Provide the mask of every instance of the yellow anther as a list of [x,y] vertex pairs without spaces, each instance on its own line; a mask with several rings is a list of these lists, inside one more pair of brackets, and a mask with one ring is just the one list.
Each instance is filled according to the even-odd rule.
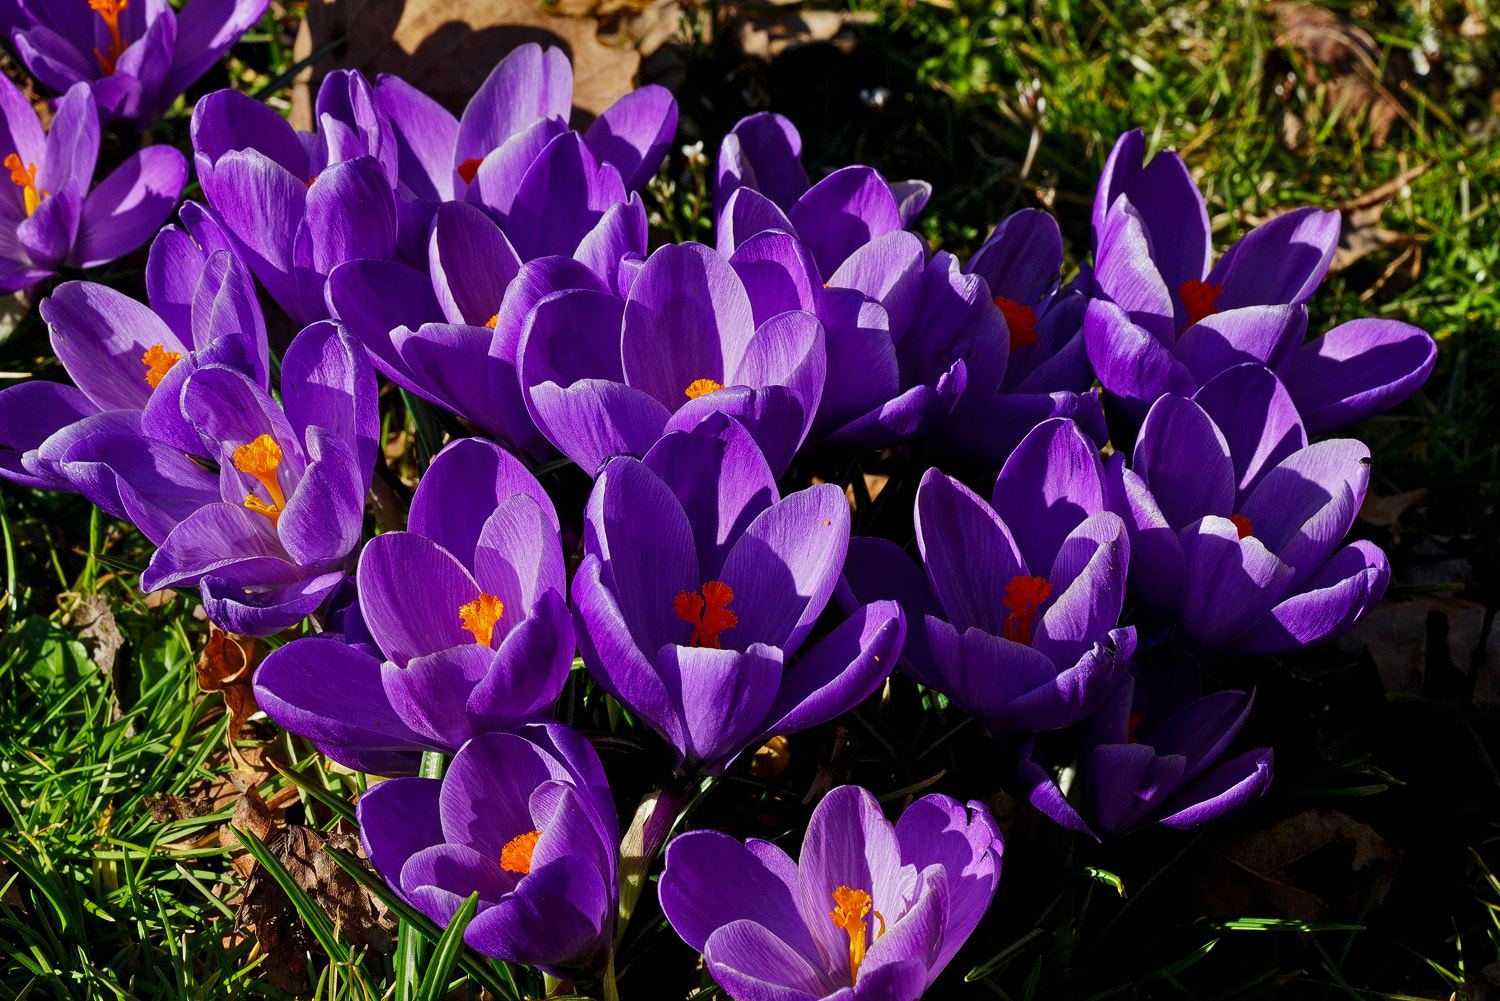
[[696,380],[687,387],[685,393],[691,400],[724,389],[723,385],[713,380],[705,378],[701,378]]
[[234,467],[241,472],[254,478],[265,488],[271,499],[271,503],[267,504],[253,494],[247,495],[244,504],[246,508],[267,517],[275,526],[286,504],[285,497],[276,474],[283,455],[281,448],[269,434],[262,434],[253,441],[237,448],[232,457]]
[[531,870],[531,860],[541,832],[533,830],[512,838],[502,849],[500,862],[503,869],[507,871],[522,874],[529,874]]
[[[842,885],[832,893],[836,907],[829,915],[836,926],[846,932],[850,939],[849,953],[852,981],[857,982],[858,972],[866,953],[868,935],[865,918],[871,913],[872,899],[868,893]],[[885,933],[885,921],[879,911],[873,911],[880,926],[877,938]]]
[[142,364],[146,365],[148,370],[145,375],[145,380],[152,389],[156,388],[169,371],[181,358],[181,353],[166,351],[162,344],[153,344],[143,355],[140,360]]
[[503,614],[503,603],[495,596],[482,592],[477,598],[461,606],[459,610],[462,628],[471,632],[474,636],[476,642],[488,647],[492,640],[494,626]]

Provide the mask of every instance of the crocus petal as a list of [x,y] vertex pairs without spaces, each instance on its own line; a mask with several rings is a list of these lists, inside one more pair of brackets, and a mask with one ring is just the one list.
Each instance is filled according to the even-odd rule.
[[226,228],[241,242],[247,262],[275,300],[284,307],[297,302],[297,287],[292,271],[292,250],[299,223],[305,218],[309,189],[297,176],[256,149],[230,151],[213,164],[211,172],[200,171],[200,182],[209,203],[222,218]]
[[727,256],[736,253],[742,244],[763,233],[772,232],[794,235],[796,230],[781,208],[760,192],[747,186],[735,190],[719,214],[716,247],[720,254]]
[[970,935],[989,906],[999,880],[1004,847],[999,829],[987,807],[974,800],[966,805],[943,795],[928,795],[908,806],[894,827],[904,860],[923,866],[940,863],[947,875],[949,904],[944,917],[941,948],[930,969],[929,979],[942,970]]
[[999,637],[1009,613],[999,602],[1012,578],[1027,575],[1027,568],[1010,531],[993,510],[964,485],[934,469],[923,476],[916,503],[916,534],[932,588],[953,626],[960,632],[976,627]]
[[782,499],[757,516],[733,546],[725,560],[722,579],[735,593],[734,609],[739,619],[732,642],[738,647],[761,642],[792,652],[798,647],[829,600],[847,549],[849,529],[849,508],[841,490],[832,484],[818,484]]
[[203,160],[214,173],[221,158],[232,151],[253,149],[300,180],[309,177],[308,152],[285,117],[267,104],[239,91],[224,88],[200,98],[194,105],[190,129],[195,158]]
[[[623,384],[625,377],[620,361],[620,329],[625,307],[621,300],[606,292],[587,289],[571,289],[550,294],[535,303],[525,322],[516,351],[518,378],[529,394],[538,385],[549,382],[565,387],[584,379],[601,379]],[[668,405],[675,408],[676,399]]]
[[744,284],[752,306],[753,322],[757,328],[776,315],[792,310],[818,313],[824,297],[816,265],[804,245],[788,232],[760,232],[736,246],[728,262]]
[[801,911],[828,969],[836,978],[848,968],[848,936],[827,918],[834,891],[840,887],[861,888],[871,895],[875,909],[904,903],[898,882],[916,875],[913,866],[903,873],[902,858],[892,825],[886,820],[873,795],[859,786],[839,786],[826,795],[811,817],[799,860],[799,900]]
[[[496,658],[494,651],[472,642],[413,658],[400,666],[387,660],[381,667],[381,682],[390,705],[403,724],[432,745],[455,751],[479,730],[468,711],[468,704],[473,691],[491,671]],[[518,720],[513,716],[496,729]]]
[[643,261],[648,249],[648,219],[644,205],[638,194],[632,194],[629,201],[610,206],[596,225],[580,241],[573,256],[603,279],[611,292],[621,296],[628,294],[628,285],[622,285],[621,270],[628,261]]
[[199,590],[206,617],[221,629],[243,635],[261,637],[270,636],[296,625],[315,612],[344,577],[342,570],[291,582],[267,589],[259,580],[249,585],[211,575],[202,577]]
[[669,90],[656,85],[646,85],[622,96],[596,118],[585,134],[585,140],[598,158],[613,165],[620,173],[627,190],[640,191],[656,172],[676,132],[678,111],[676,103]]
[[388,658],[400,667],[417,657],[462,645],[474,645],[475,636],[463,628],[460,608],[476,599],[480,591],[465,568],[453,555],[430,540],[409,532],[391,532],[375,537],[363,549],[357,575],[361,609],[372,634]]
[[1184,526],[1206,515],[1228,516],[1234,512],[1236,477],[1225,436],[1200,406],[1179,396],[1167,395],[1156,401],[1142,425],[1132,464],[1155,498],[1170,525]]
[[895,601],[903,611],[907,633],[901,652],[901,667],[924,684],[934,688],[938,676],[926,641],[925,618],[929,615],[941,617],[942,611],[920,564],[894,543],[882,538],[856,536],[851,538],[841,583],[835,594],[835,599],[841,611],[852,614],[863,604],[879,600]]
[[1147,227],[1161,275],[1173,291],[1188,279],[1201,279],[1208,268],[1211,251],[1210,228],[1205,204],[1183,159],[1173,151],[1159,151],[1144,167],[1145,139],[1141,130],[1131,130],[1118,138],[1100,179],[1093,208],[1093,225],[1097,240],[1105,225],[1105,216],[1122,194],[1129,196]]
[[578,973],[584,975],[600,973],[593,966],[602,962],[601,929],[608,927],[609,909],[614,905],[600,872],[587,860],[576,855],[567,855],[530,873],[513,893],[475,918],[465,931],[465,942],[485,954],[512,962],[533,965],[563,973],[582,963]]
[[1069,420],[1050,420],[1036,426],[1009,457],[998,476],[991,501],[995,513],[1006,526],[1026,526],[1015,541],[1027,566],[1038,572],[1051,566],[1064,539],[1086,518],[1105,509],[1103,466],[1096,446]]
[[[204,506],[178,524],[162,543],[141,575],[141,589],[148,592],[176,585],[190,585],[211,574],[221,576],[235,564],[258,559],[274,563],[285,563],[285,555],[266,530],[267,520],[241,506],[219,503]],[[282,577],[294,576],[290,564],[286,564]],[[247,569],[247,575],[254,575],[262,566],[253,565]]]
[[172,67],[162,88],[164,93],[174,95],[182,92],[212,67],[243,34],[259,22],[268,5],[268,0],[194,0],[176,14],[176,40]]
[[1307,302],[1327,272],[1340,238],[1341,218],[1339,212],[1303,207],[1283,214],[1253,229],[1229,248],[1215,265],[1206,280],[1210,285],[1222,283],[1223,291],[1215,304],[1221,311],[1261,304],[1299,304]]
[[507,434],[505,418],[495,406],[491,390],[490,371],[492,331],[484,326],[443,323],[428,323],[415,330],[400,327],[392,331],[392,343],[414,382],[422,387],[424,396],[493,434]]
[[834,172],[807,191],[788,211],[788,218],[808,246],[824,275],[830,277],[855,249],[884,234],[902,229],[900,210],[888,186],[878,172],[869,167],[851,166]]
[[455,170],[451,170],[451,183],[462,199],[487,209],[503,223],[508,222],[522,184],[530,168],[554,140],[568,131],[564,120],[547,118],[536,120],[483,157],[471,183],[465,189],[458,187],[465,180]]
[[725,205],[731,192],[741,186],[748,186],[763,194],[783,210],[788,210],[808,189],[808,178],[801,162],[802,143],[797,128],[782,115],[762,112],[741,119],[725,138],[720,150],[716,171],[715,205]]
[[1284,386],[1269,369],[1257,364],[1245,364],[1228,369],[1199,390],[1193,398],[1225,436],[1235,471],[1236,486],[1235,509],[1239,508],[1265,475],[1290,455],[1306,447],[1307,438],[1294,403]]
[[758,722],[765,716],[775,698],[782,671],[782,657],[779,649],[755,642],[744,651],[666,644],[657,655],[657,666],[670,687],[678,687],[686,741],[684,758],[689,767],[700,766],[710,775],[723,769],[755,736]]
[[1094,750],[1089,762],[1090,780],[1085,790],[1086,808],[1100,832],[1114,836],[1123,834],[1146,818],[1156,806],[1168,797],[1182,779],[1186,761],[1181,755],[1160,755],[1149,745],[1142,743],[1105,745]]
[[446,202],[439,206],[434,217],[428,248],[428,267],[444,314],[450,323],[478,326],[486,324],[498,311],[507,287],[520,269],[521,260],[505,235],[480,209],[463,202]]
[[642,392],[617,382],[595,379],[582,379],[563,389],[551,382],[531,387],[529,401],[536,424],[550,442],[587,472],[595,473],[606,459],[617,454],[644,454],[661,436],[670,414],[659,402]]
[[308,467],[282,512],[277,524],[277,533],[289,556],[300,566],[326,568],[354,550],[360,539],[367,485],[349,444],[338,435],[321,427],[312,427],[307,437]]
[[441,780],[411,777],[373,784],[359,798],[356,808],[359,827],[367,858],[390,887],[399,887],[401,870],[408,859],[418,852],[444,842],[439,812]]
[[285,353],[282,366],[282,408],[299,438],[305,438],[314,427],[320,427],[346,444],[354,465],[350,472],[352,482],[360,485],[361,499],[368,486],[381,434],[376,396],[378,391],[375,376],[360,345],[339,325],[326,322],[309,326],[299,333]]
[[719,415],[731,417],[749,432],[773,473],[778,477],[785,473],[803,440],[808,422],[808,412],[800,395],[785,386],[769,385],[758,389],[736,386],[721,389],[688,401],[671,416],[663,428],[664,433],[691,430],[704,420]]
[[60,383],[31,380],[0,392],[0,476],[21,485],[54,490],[71,490],[62,476],[42,475],[28,472],[22,464],[23,455],[33,451],[58,430],[99,412],[99,408],[80,390]]
[[1130,402],[1134,411],[1142,416],[1151,403],[1167,393],[1189,396],[1198,387],[1189,370],[1145,329],[1132,322],[1118,306],[1109,301],[1097,299],[1088,304],[1083,330],[1089,360],[1106,390]]
[[538,118],[567,118],[570,112],[573,86],[571,65],[563,49],[527,43],[515,49],[497,64],[469,102],[459,122],[454,150],[454,166],[472,158],[481,158]]
[[143,409],[154,390],[145,377],[150,366],[142,362],[142,355],[155,344],[166,350],[185,354],[192,346],[183,344],[163,322],[144,305],[111,288],[90,282],[65,282],[39,307],[42,318],[49,324],[52,347],[79,388],[101,409]]
[[1369,447],[1352,439],[1332,439],[1316,443],[1286,458],[1266,475],[1239,510],[1250,523],[1257,537],[1296,572],[1288,587],[1296,587],[1323,563],[1350,529],[1368,487],[1370,468]]
[[1184,364],[1198,383],[1206,383],[1219,373],[1235,365],[1250,362],[1258,363],[1279,372],[1284,371],[1302,343],[1307,329],[1307,307],[1300,305],[1256,305],[1221,311],[1205,317],[1185,331],[1173,351],[1178,361]]
[[1149,608],[1161,614],[1168,614],[1178,608],[1186,576],[1186,562],[1176,532],[1162,514],[1159,505],[1137,472],[1126,468],[1123,453],[1116,452],[1106,466],[1106,486],[1110,509],[1121,516],[1126,524],[1131,546],[1130,586]]
[[1129,555],[1129,541],[1123,521],[1112,512],[1100,511],[1082,522],[1063,541],[1047,578],[1056,590],[1052,600],[1042,613],[1034,636],[1034,647],[1061,665],[1072,665],[1115,626],[1122,610]]
[[[790,886],[755,853],[736,839],[717,831],[695,830],[676,837],[666,847],[666,866],[657,888],[663,912],[679,936],[693,949],[703,952],[715,931],[742,919],[764,927],[806,959],[816,959],[816,948],[798,913],[795,884]],[[796,865],[786,858],[794,873]]]
[[567,132],[552,140],[526,172],[506,220],[506,229],[523,261],[553,254],[570,255],[610,207],[626,200],[626,191],[614,166],[596,160],[578,133]]
[[828,996],[830,978],[821,973],[817,965],[765,927],[755,921],[743,919],[718,927],[703,946],[705,963],[715,980],[730,996],[751,1001],[817,1001]]
[[1178,534],[1186,561],[1187,574],[1180,619],[1189,647],[1206,652],[1216,650],[1280,599],[1295,571],[1253,536],[1240,538],[1236,526],[1225,517],[1208,516]]
[[927,250],[921,239],[912,233],[898,231],[883,235],[856,249],[838,268],[828,282],[829,286],[856,289],[883,307],[889,319],[889,330],[898,338],[905,332],[912,319],[920,290]]
[[1304,346],[1283,378],[1306,423],[1309,435],[1326,434],[1392,407],[1417,390],[1431,372],[1436,360],[1436,345],[1430,335],[1415,327],[1398,321],[1366,318],[1348,321]]
[[965,267],[965,271],[983,276],[993,296],[1002,296],[1024,306],[1036,304],[1059,280],[1063,259],[1063,245],[1060,230],[1055,220],[1047,213],[1034,209],[1023,209],[1004,218]]
[[486,729],[499,729],[513,725],[518,721],[545,716],[550,712],[568,679],[575,648],[575,635],[572,620],[559,591],[549,589],[534,603],[527,618],[507,633],[494,660],[494,668],[473,690],[466,704],[470,717]]
[[7,154],[15,152],[24,163],[41,163],[46,149],[46,134],[42,128],[35,109],[16,84],[7,77],[0,84],[0,150]]
[[399,176],[401,183],[420,198],[453,199],[454,153],[459,121],[436,101],[394,74],[380,74],[374,89],[376,105],[388,116],[397,141],[399,160]]
[[306,221],[312,247],[312,266],[318,274],[325,277],[338,265],[352,260],[389,258],[394,253],[397,228],[394,197],[379,161],[367,155],[329,165],[306,190]]
[[[204,261],[190,300],[189,331],[194,349],[201,349],[221,338],[231,338],[239,342],[249,366],[247,373],[263,388],[269,385],[269,348],[263,314],[257,299],[253,276],[235,252],[214,249]],[[162,309],[153,302],[152,307],[160,316]]]
[[354,260],[334,268],[327,281],[327,300],[332,312],[365,347],[376,368],[405,388],[413,389],[412,375],[392,343],[391,332],[401,327],[416,330],[426,323],[442,320],[444,314],[426,274],[396,261]]
[[[177,525],[203,506],[220,501],[219,480],[177,449],[139,434],[106,432],[88,435],[62,453],[60,468],[69,481],[94,503],[134,523],[147,538],[160,545]],[[107,501],[112,496],[117,506]]]
[[1274,756],[1269,748],[1250,750],[1215,769],[1175,793],[1160,809],[1167,815],[1157,822],[1166,828],[1185,829],[1217,822],[1246,807],[1264,794],[1272,781]]
[[558,521],[549,497],[517,458],[490,442],[474,438],[462,438],[449,444],[434,458],[413,495],[408,521],[409,530],[437,542],[462,562],[471,561],[488,518],[497,507],[518,493],[532,498],[547,516],[555,532]]
[[1176,316],[1173,296],[1153,257],[1151,239],[1136,207],[1125,196],[1106,216],[1103,230],[1096,229],[1095,284],[1108,300],[1117,305],[1130,322],[1140,327],[1164,348],[1170,348],[1186,319]]
[[107,176],[86,198],[70,263],[85,269],[99,266],[120,257],[141,245],[159,229],[174,209],[187,179],[187,162],[180,152],[168,146],[152,146],[137,152]]
[[1294,594],[1282,601],[1250,625],[1233,642],[1233,653],[1245,656],[1285,652],[1315,645],[1344,633],[1380,601],[1389,582],[1391,572],[1388,557],[1373,543],[1359,539],[1336,553]]
[[924,180],[912,180],[887,182],[898,204],[903,227],[909,227],[926,206],[932,195],[932,185]]
[[257,703],[279,726],[317,742],[366,750],[422,750],[435,745],[409,728],[395,711],[382,684],[380,660],[333,638],[313,637],[294,641],[272,652],[256,670],[254,684]]

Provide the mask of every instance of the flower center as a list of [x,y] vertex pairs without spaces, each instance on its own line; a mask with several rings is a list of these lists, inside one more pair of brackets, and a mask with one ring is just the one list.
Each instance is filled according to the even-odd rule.
[[22,188],[27,216],[32,216],[44,198],[48,197],[48,192],[39,190],[35,183],[37,167],[34,163],[23,165],[17,153],[10,153],[2,163],[10,172],[10,178],[13,183]]
[[713,380],[706,378],[700,378],[691,383],[684,392],[689,399],[695,399],[723,389],[723,385]]
[[1208,316],[1213,315],[1219,312],[1215,305],[1215,301],[1224,291],[1222,283],[1210,284],[1206,282],[1191,279],[1183,283],[1179,290],[1179,295],[1187,311],[1187,327],[1193,326]]
[[1015,576],[1006,586],[1001,602],[1011,613],[1002,627],[1002,637],[1031,647],[1033,620],[1040,606],[1050,595],[1053,589],[1051,583],[1042,578],[1029,576]]
[[[867,935],[866,918],[871,913],[872,899],[868,893],[842,885],[832,893],[836,908],[829,914],[836,926],[846,932],[850,939],[849,953],[852,981],[857,981],[858,972],[867,950]],[[877,938],[885,933],[885,921],[879,911],[873,911],[880,926]]]
[[1033,308],[1016,302],[1003,296],[995,296],[993,301],[1003,314],[1009,332],[1010,342],[1010,351],[1013,352],[1019,348],[1036,344],[1037,338],[1035,331],[1036,316]]
[[247,509],[267,517],[275,527],[286,503],[285,497],[278,480],[277,471],[283,455],[281,448],[269,434],[262,434],[255,440],[237,448],[232,456],[233,464],[239,471],[255,478],[266,490],[272,501],[269,505],[253,494],[247,495],[244,504]]
[[1254,535],[1252,523],[1246,518],[1239,515],[1231,515],[1230,519],[1237,531],[1239,539],[1243,539]]
[[459,612],[463,629],[470,631],[474,636],[476,642],[484,646],[489,646],[492,639],[494,626],[503,613],[503,603],[495,596],[482,592],[478,597],[460,607]]
[[482,158],[469,158],[458,165],[457,172],[466,184],[472,184],[482,163]]
[[106,52],[101,53],[96,47],[94,53],[106,77],[114,74],[118,60],[128,46],[121,38],[119,27],[119,17],[128,6],[127,0],[89,0],[89,7],[100,15],[112,37],[112,41]]
[[718,580],[703,583],[701,597],[698,592],[679,591],[674,602],[674,608],[678,617],[694,626],[691,645],[696,647],[723,649],[718,634],[736,625],[738,621],[735,613],[727,609],[727,605],[733,598],[732,588]]
[[502,849],[500,862],[503,869],[507,871],[522,874],[529,874],[531,870],[531,859],[541,832],[533,830],[512,838]]
[[181,358],[181,353],[166,351],[162,344],[155,344],[148,348],[141,358],[141,363],[147,366],[148,370],[145,375],[145,380],[152,389],[156,388],[169,371]]

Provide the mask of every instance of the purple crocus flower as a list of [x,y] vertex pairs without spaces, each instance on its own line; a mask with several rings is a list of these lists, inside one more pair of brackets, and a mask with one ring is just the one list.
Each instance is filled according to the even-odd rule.
[[[591,474],[612,454],[646,452],[666,432],[690,428],[709,412],[728,413],[749,428],[776,473],[782,472],[809,431],[818,408],[825,375],[824,330],[817,316],[790,303],[785,312],[756,311],[754,303],[774,293],[757,269],[742,272],[708,246],[692,243],[663,246],[629,276],[624,298],[598,289],[572,289],[543,297],[527,315],[516,352],[522,393],[538,429],[561,451]],[[513,291],[506,312],[523,307],[528,298]]]
[[1144,136],[1138,129],[1119,138],[1099,183],[1093,210],[1096,299],[1089,304],[1084,328],[1087,351],[1102,384],[1126,417],[1137,422],[1156,399],[1166,393],[1188,395],[1230,366],[1251,361],[1266,365],[1283,378],[1311,434],[1331,432],[1395,405],[1420,387],[1435,363],[1436,345],[1427,333],[1395,320],[1361,319],[1345,322],[1304,346],[1307,323],[1305,304],[1325,275],[1340,236],[1339,213],[1305,208],[1283,214],[1246,234],[1210,268],[1211,239],[1205,203],[1183,161],[1174,152],[1159,153],[1143,168]]
[[386,883],[410,905],[445,926],[472,893],[479,893],[478,911],[464,932],[465,943],[483,954],[506,961],[535,966],[556,977],[576,981],[595,981],[608,967],[615,924],[618,895],[617,856],[618,824],[607,780],[595,752],[585,740],[563,724],[548,723],[474,737],[457,753],[442,779],[400,778],[374,785],[359,799],[358,819],[367,856]]
[[564,50],[527,42],[499,61],[458,118],[399,77],[382,74],[375,87],[375,101],[392,125],[398,146],[403,239],[425,242],[429,220],[440,202],[460,200],[482,207],[500,223],[523,261],[549,255],[571,255],[611,208],[644,187],[657,170],[676,131],[678,109],[669,91],[651,84],[624,95],[600,115],[583,135],[568,129],[573,89],[572,68]]
[[941,692],[982,722],[995,737],[1061,728],[1095,711],[1136,648],[1134,627],[1117,628],[1132,545],[1121,518],[1106,508],[1104,471],[1095,445],[1070,421],[1053,418],[1030,432],[1002,467],[989,505],[965,486],[934,468],[923,477],[916,501],[917,540],[926,574],[895,544],[877,537],[852,539],[845,577],[849,589],[840,602],[898,599],[912,627],[901,668],[919,682]]
[[187,164],[181,153],[167,146],[150,146],[135,153],[90,191],[100,145],[99,118],[86,84],[76,84],[59,99],[50,131],[44,132],[35,110],[9,78],[0,81],[0,113],[5,120],[0,149],[9,184],[0,184],[0,230],[6,234],[5,249],[0,254],[0,294],[31,288],[64,267],[91,268],[106,264],[137,248],[156,233],[174,208],[187,179]]
[[1123,453],[1112,454],[1107,469],[1110,507],[1124,518],[1131,537],[1131,586],[1146,607],[1163,621],[1175,624],[1180,644],[1194,653],[1241,656],[1284,652],[1317,643],[1346,631],[1380,599],[1391,575],[1388,560],[1376,544],[1360,540],[1340,548],[1364,498],[1369,479],[1370,450],[1352,439],[1328,439],[1311,445],[1289,390],[1265,367],[1248,363],[1225,371],[1189,398],[1168,393],[1155,403],[1142,426],[1128,470]]
[[[143,591],[199,584],[208,618],[228,631],[249,635],[269,635],[294,624],[315,609],[344,576],[347,560],[358,543],[379,434],[375,377],[361,346],[333,323],[311,325],[296,337],[282,360],[282,404],[278,405],[256,382],[225,364],[202,365],[184,380],[180,392],[181,413],[220,468],[216,502],[202,504],[171,528],[140,578]],[[132,473],[128,456],[109,456],[109,467],[122,480]]]
[[565,602],[566,585],[557,516],[544,490],[516,459],[487,441],[461,438],[443,450],[427,470],[413,497],[408,531],[382,534],[365,545],[356,574],[359,602],[342,610],[341,636],[298,639],[270,654],[254,679],[258,704],[282,726],[311,739],[335,759],[368,770],[410,772],[421,749],[453,752],[476,734],[506,729],[549,713],[567,679],[575,649],[573,624]]
[[338,317],[364,342],[376,367],[399,385],[455,413],[539,461],[556,455],[528,414],[517,373],[517,355],[524,322],[532,306],[548,293],[571,288],[617,293],[622,259],[643,259],[647,248],[647,217],[639,197],[612,206],[571,257],[543,257],[525,265],[503,229],[480,207],[461,201],[443,202],[433,212],[424,271],[396,261],[360,260],[341,265],[329,276],[328,301]]
[[766,229],[795,234],[808,246],[825,281],[833,275],[855,250],[886,234],[902,230],[912,222],[931,196],[931,186],[921,181],[889,183],[874,168],[858,165],[845,167],[811,186],[801,160],[801,136],[789,120],[774,113],[759,113],[742,119],[723,140],[718,157],[715,192],[718,248],[726,257],[747,239]]
[[669,844],[658,891],[664,914],[685,943],[702,953],[708,970],[724,991],[740,1001],[915,1001],[953,958],[988,909],[999,880],[1004,843],[997,826],[982,802],[963,804],[944,795],[930,795],[913,802],[894,825],[886,820],[875,797],[863,788],[845,785],[832,790],[814,810],[798,861],[772,843],[753,838],[743,843],[721,832],[701,830],[680,835]]
[[214,65],[264,13],[270,0],[192,0],[177,11],[165,0],[19,0],[20,20],[9,35],[22,61],[38,80],[62,93],[81,83],[89,88],[103,123],[141,130],[167,111],[175,99]]
[[300,135],[275,109],[234,90],[220,90],[201,99],[194,108],[191,129],[195,165],[205,197],[239,245],[245,259],[275,301],[299,324],[305,325],[330,316],[324,297],[327,276],[336,266],[350,260],[392,258],[398,233],[395,185],[398,157],[391,125],[374,103],[372,88],[357,71],[338,71],[325,77],[315,102],[320,131]]
[[877,601],[859,608],[830,635],[795,657],[833,591],[848,543],[849,510],[840,488],[826,483],[780,498],[770,467],[743,425],[716,413],[688,431],[669,433],[640,460],[622,456],[609,461],[596,482],[586,510],[585,557],[573,582],[580,647],[587,667],[605,689],[671,743],[679,771],[718,774],[745,748],[773,734],[789,733],[826,722],[860,702],[880,685],[896,661],[905,633],[904,617],[894,602]]
[[[208,457],[177,406],[182,382],[201,364],[231,365],[264,388],[269,377],[266,333],[249,270],[224,245],[213,223],[184,208],[183,218],[190,231],[168,226],[154,240],[146,269],[150,308],[107,286],[82,281],[63,283],[38,309],[49,326],[52,347],[76,385],[37,381],[24,382],[0,393],[0,476],[37,488],[80,492],[112,514],[135,523],[157,543],[186,512],[187,495],[173,488],[161,495],[164,470],[176,470],[171,479],[182,487],[194,482],[216,495],[211,476],[182,452]],[[114,476],[98,478],[92,461],[100,455],[98,436],[116,434],[133,439],[128,447],[132,471],[125,478],[144,490],[146,497],[129,488],[122,494]],[[167,508],[158,508],[146,495],[163,500]]]
[[1056,784],[1033,737],[1020,750],[1019,773],[1032,804],[1060,824],[1102,840],[1150,827],[1188,829],[1219,821],[1251,804],[1268,790],[1273,774],[1273,751],[1267,747],[1250,750],[1222,763],[1220,759],[1248,720],[1254,694],[1227,690],[1203,697],[1197,664],[1184,654],[1180,665],[1143,674],[1133,669],[1118,684],[1089,723],[1084,747],[1067,796]]

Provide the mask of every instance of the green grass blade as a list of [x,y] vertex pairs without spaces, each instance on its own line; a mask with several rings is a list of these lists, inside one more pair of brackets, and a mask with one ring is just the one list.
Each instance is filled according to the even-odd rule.
[[449,922],[437,944],[434,954],[425,974],[418,997],[420,1001],[440,1001],[447,995],[449,974],[455,961],[464,949],[463,933],[477,912],[478,895],[475,891],[464,903]]

